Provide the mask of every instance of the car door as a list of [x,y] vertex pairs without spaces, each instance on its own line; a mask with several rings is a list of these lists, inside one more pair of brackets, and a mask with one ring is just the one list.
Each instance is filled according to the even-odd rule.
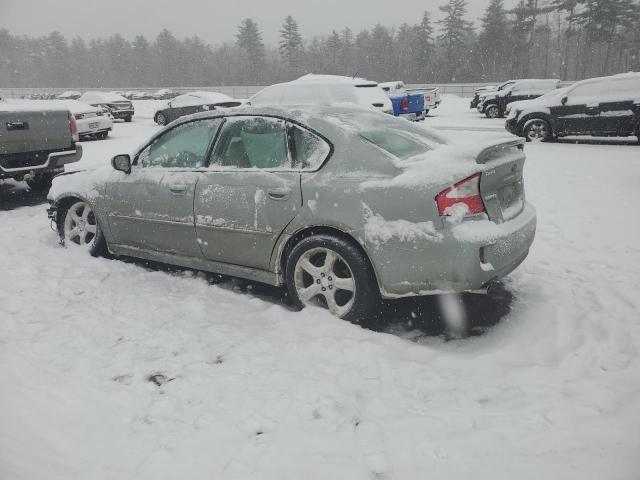
[[593,97],[593,92],[589,85],[578,85],[574,88],[568,90],[565,96],[561,98],[559,104],[551,108],[551,114],[556,120],[556,132],[561,135],[580,134],[590,133],[596,130],[598,126],[598,118],[599,110],[597,101]]
[[197,182],[207,158],[214,137],[220,124],[221,119],[204,119],[178,125],[156,138],[135,157],[130,175],[123,174],[123,178],[110,184],[107,189],[109,227],[116,244],[147,250],[158,251],[180,255],[201,257],[194,226],[193,201]]
[[602,88],[601,100],[599,104],[599,133],[611,135],[630,135],[634,133],[634,111],[637,107],[634,104],[634,100],[640,99],[640,78],[636,77],[629,78],[618,78],[603,80],[602,83],[607,88]]
[[302,205],[300,178],[303,164],[297,164],[290,145],[287,123],[279,118],[259,116],[229,116],[222,128],[214,149],[209,170],[197,184],[194,206],[197,236],[204,256],[209,260],[265,270],[269,268],[270,260],[276,241],[284,229],[297,215]]

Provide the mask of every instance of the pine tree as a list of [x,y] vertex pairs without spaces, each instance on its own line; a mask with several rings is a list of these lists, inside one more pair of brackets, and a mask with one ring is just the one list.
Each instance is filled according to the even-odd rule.
[[505,58],[507,54],[508,39],[508,23],[507,12],[504,7],[503,0],[492,0],[481,19],[482,29],[479,36],[478,55],[482,69],[482,80],[495,81],[503,77],[505,66]]
[[299,32],[299,26],[292,16],[287,16],[280,31],[279,51],[291,74],[296,75],[300,72],[300,66],[302,61],[303,49],[303,42],[302,37]]
[[425,11],[421,21],[415,28],[415,34],[414,61],[417,67],[417,76],[416,81],[419,83],[436,81],[435,74],[435,47],[433,41],[433,29],[429,12]]
[[473,32],[472,28],[472,24],[465,19],[467,11],[467,4],[466,0],[449,0],[448,3],[438,8],[445,14],[445,17],[437,22],[440,25],[441,31],[439,39],[443,47],[443,69],[446,75],[445,81],[456,82],[457,76],[469,62],[471,51],[467,43],[469,36]]
[[262,35],[256,22],[249,18],[245,18],[239,26],[236,37],[237,41],[237,46],[241,48],[245,53],[247,62],[246,69],[247,74],[246,79],[250,84],[259,85],[264,75],[265,61],[265,48],[262,39]]

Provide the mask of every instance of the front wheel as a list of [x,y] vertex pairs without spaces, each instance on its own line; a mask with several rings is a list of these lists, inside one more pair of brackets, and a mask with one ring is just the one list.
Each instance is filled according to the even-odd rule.
[[65,245],[72,246],[78,246],[86,248],[92,256],[97,256],[105,252],[106,243],[94,212],[89,204],[80,200],[71,204],[66,211],[62,212],[62,220],[60,230],[61,238]]
[[156,123],[161,126],[165,126],[167,124],[167,120],[164,114],[162,113],[158,113],[156,116]]
[[30,189],[35,192],[41,192],[48,191],[51,186],[54,173],[43,173],[41,174],[36,174],[31,178],[25,181]]
[[499,109],[497,105],[491,105],[486,107],[485,108],[485,115],[489,118],[496,118],[500,117],[500,113]]
[[127,123],[132,121],[132,117],[130,116],[128,116],[124,118],[125,122],[127,122]]
[[547,141],[551,138],[552,134],[551,129],[549,125],[545,120],[539,119],[532,119],[526,123],[523,129],[523,135],[527,142],[540,142]]
[[334,316],[356,323],[367,323],[373,320],[374,309],[380,304],[378,287],[372,269],[363,253],[351,243],[332,236],[319,235],[305,238],[293,248],[286,262],[286,282],[289,293],[296,306],[300,308],[313,305],[328,309]]

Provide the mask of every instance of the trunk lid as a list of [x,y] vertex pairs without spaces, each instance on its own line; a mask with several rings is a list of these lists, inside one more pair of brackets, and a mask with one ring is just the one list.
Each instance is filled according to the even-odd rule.
[[521,139],[500,143],[484,149],[476,158],[476,162],[485,166],[482,172],[480,180],[480,191],[489,219],[496,223],[502,223],[515,217],[521,213],[525,205],[525,196],[523,178],[523,169],[525,160],[524,147],[524,140]]

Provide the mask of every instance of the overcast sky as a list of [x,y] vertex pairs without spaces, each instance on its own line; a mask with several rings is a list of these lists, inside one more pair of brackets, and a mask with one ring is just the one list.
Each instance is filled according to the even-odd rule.
[[[298,22],[304,37],[327,34],[333,29],[339,30],[347,26],[356,31],[380,23],[386,26],[398,26],[405,21],[413,25],[418,22],[424,10],[429,10],[435,17],[440,15],[438,8],[445,0],[190,0],[0,0],[0,28],[6,28],[14,34],[43,35],[57,29],[69,38],[78,35],[86,38],[107,37],[117,32],[130,39],[137,34],[143,34],[152,40],[162,28],[167,28],[179,37],[197,35],[206,41],[213,44],[234,40],[238,25],[243,18],[250,17],[258,22],[266,43],[275,43],[283,20],[286,15],[292,15]],[[469,0],[469,20],[477,24],[478,18],[490,0]],[[516,0],[506,0],[505,4],[512,5]]]

